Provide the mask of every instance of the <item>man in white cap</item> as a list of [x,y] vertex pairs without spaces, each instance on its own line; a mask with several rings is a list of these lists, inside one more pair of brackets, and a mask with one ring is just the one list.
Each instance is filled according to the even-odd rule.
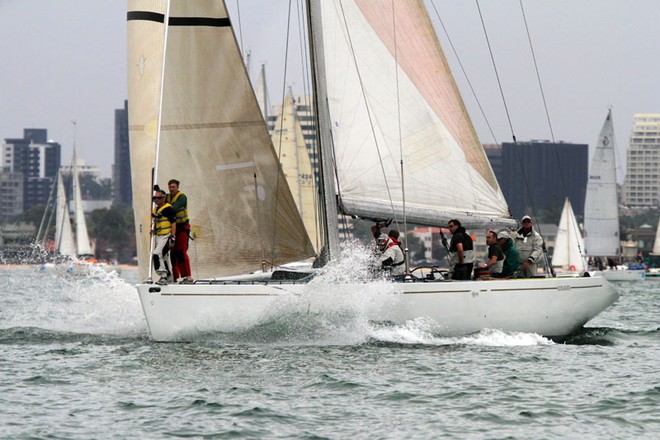
[[538,263],[543,254],[543,240],[539,233],[533,230],[531,216],[525,215],[521,219],[522,227],[518,229],[514,238],[514,244],[518,251],[521,263],[521,276],[527,278],[531,278],[537,275]]

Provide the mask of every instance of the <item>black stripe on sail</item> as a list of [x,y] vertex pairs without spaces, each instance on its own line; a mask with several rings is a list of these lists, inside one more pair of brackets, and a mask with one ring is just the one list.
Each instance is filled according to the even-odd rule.
[[[196,26],[219,27],[227,27],[231,25],[229,18],[191,17],[169,17],[169,26]],[[160,23],[164,23],[164,14],[145,11],[129,11],[127,14],[127,21],[137,20],[158,22]]]
[[197,26],[220,27],[226,27],[230,26],[230,22],[229,18],[221,18],[199,17],[170,17],[169,22],[169,26]]
[[164,15],[159,13],[143,11],[129,11],[127,14],[127,21],[137,20],[148,21],[152,21],[162,23],[164,22]]

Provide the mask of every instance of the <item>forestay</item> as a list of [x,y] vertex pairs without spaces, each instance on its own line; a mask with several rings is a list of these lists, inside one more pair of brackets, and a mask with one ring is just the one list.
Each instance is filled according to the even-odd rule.
[[405,206],[408,222],[432,225],[443,224],[451,218],[459,218],[468,227],[511,223],[507,205],[471,122],[422,1],[376,2],[364,0],[325,0],[320,2],[328,102],[336,160],[338,180],[343,206],[348,213],[369,218],[402,218],[404,198],[400,162],[404,161],[405,177]]
[[164,189],[171,178],[181,180],[181,189],[188,197],[190,220],[195,240],[191,242],[189,254],[195,278],[237,274],[259,269],[259,261],[281,264],[312,256],[314,252],[280,168],[262,116],[247,75],[225,6],[219,1],[172,0],[168,6],[166,1],[129,0],[128,13],[129,117],[133,192],[140,273],[144,277],[149,263],[149,239],[151,199],[151,171],[157,161],[155,181]]

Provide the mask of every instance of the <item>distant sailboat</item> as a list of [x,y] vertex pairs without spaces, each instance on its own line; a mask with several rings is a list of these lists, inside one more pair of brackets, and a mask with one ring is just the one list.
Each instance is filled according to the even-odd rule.
[[[585,255],[592,258],[620,258],[621,253],[619,230],[618,201],[616,191],[616,171],[615,150],[616,146],[613,127],[612,112],[609,110],[599,136],[589,171],[584,210],[585,248]],[[599,271],[606,278],[611,281],[629,281],[642,280],[644,276],[644,270],[630,270],[623,268],[619,270],[607,270]]]
[[656,231],[655,239],[652,252],[647,259],[648,266],[646,272],[646,277],[656,278],[660,278],[660,219],[659,219]]
[[569,273],[580,274],[584,272],[586,268],[583,254],[584,248],[584,242],[573,210],[570,201],[566,198],[559,223],[552,259],[552,264],[558,273]]
[[[58,176],[55,184],[56,188],[54,205],[55,213],[55,252],[67,260],[56,263],[49,263],[39,266],[39,270],[47,270],[52,269],[69,274],[89,274],[91,269],[97,268],[105,272],[121,272],[120,268],[115,264],[100,263],[95,260],[89,236],[83,207],[76,154],[74,145],[72,164],[70,170],[74,217],[75,221],[75,234],[72,227],[66,188],[65,188],[62,169],[58,170]],[[44,219],[50,214],[48,208],[44,213]]]

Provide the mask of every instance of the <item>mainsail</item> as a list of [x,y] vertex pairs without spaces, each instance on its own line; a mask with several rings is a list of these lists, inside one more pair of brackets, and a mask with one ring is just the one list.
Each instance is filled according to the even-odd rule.
[[[342,206],[347,213],[370,218],[401,218],[405,207],[408,222],[431,225],[443,224],[451,218],[458,218],[469,227],[511,223],[507,205],[474,129],[422,1],[378,2],[363,0],[326,0],[319,2],[326,91]],[[402,177],[401,160],[406,175]]]
[[172,177],[181,181],[181,190],[188,196],[189,212],[194,237],[189,252],[194,278],[237,274],[259,269],[259,262],[282,264],[313,256],[314,252],[276,156],[242,59],[224,3],[198,0],[149,1],[130,0],[128,8],[129,124],[133,194],[140,275],[144,277],[148,268],[152,173],[155,169],[154,181],[163,188]]
[[616,190],[616,181],[615,142],[611,110],[609,110],[598,139],[590,167],[586,193],[584,213],[585,217],[584,223],[585,235],[585,254],[589,256],[614,256],[620,253],[618,205]]
[[576,272],[581,272],[585,270],[584,258],[582,254],[584,247],[584,242],[573,210],[570,201],[566,198],[559,223],[552,259],[552,266]]

